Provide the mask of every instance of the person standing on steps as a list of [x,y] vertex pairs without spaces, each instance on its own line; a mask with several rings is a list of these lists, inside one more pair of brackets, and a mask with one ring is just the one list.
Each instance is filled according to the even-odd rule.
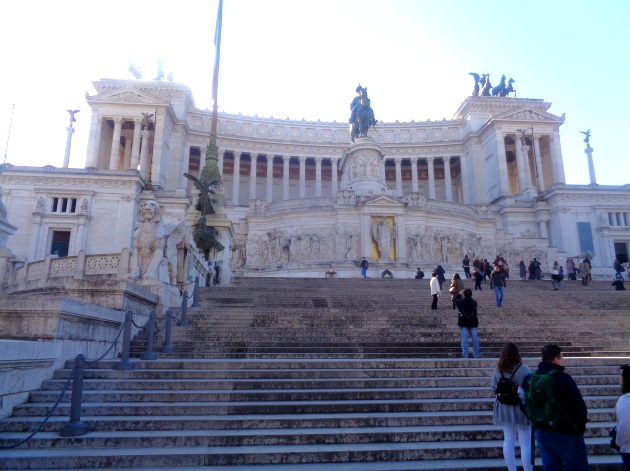
[[[562,471],[564,467],[568,471],[589,471],[587,451],[583,435],[585,431],[588,411],[579,389],[571,376],[564,372],[562,349],[556,345],[546,345],[541,350],[541,360],[535,373],[531,375],[526,386],[526,409],[528,417],[534,426],[537,446],[541,456],[544,471]],[[551,376],[553,400],[547,398],[544,403],[545,417],[543,421],[536,417],[533,407],[530,409],[530,399],[535,399],[529,393],[532,389],[536,390],[535,384],[543,384],[537,380],[542,376]],[[547,416],[547,411],[556,418],[557,422],[552,421]]]
[[478,268],[474,267],[472,277],[475,283],[475,290],[482,290],[481,284],[483,280],[484,276],[481,273]]
[[467,253],[462,261],[462,266],[467,280],[471,278],[470,267],[470,260]]
[[490,287],[494,289],[495,293],[496,301],[498,307],[501,308],[504,295],[505,281],[505,276],[502,272],[499,266],[496,266],[490,277],[491,280]]
[[367,278],[367,271],[369,266],[369,262],[367,261],[365,257],[363,257],[360,265],[361,269],[361,274],[363,278]]
[[468,289],[463,290],[463,298],[459,300],[457,305],[459,310],[458,315],[458,325],[460,329],[460,333],[462,354],[462,358],[468,358],[468,337],[471,337],[473,348],[473,358],[479,358],[480,354],[479,350],[478,327],[477,302],[472,297],[472,290]]
[[519,264],[519,274],[520,276],[522,281],[525,281],[527,277],[527,269],[525,265],[524,261],[521,260]]
[[438,279],[438,274],[434,271],[432,273],[432,277],[430,281],[430,286],[431,294],[433,298],[431,308],[431,310],[437,310],[438,298],[441,290],[440,285]]
[[455,273],[452,278],[450,284],[449,291],[450,297],[452,304],[452,309],[456,309],[456,301],[461,297],[460,293],[463,291],[464,287],[463,281],[458,273]]
[[445,272],[444,268],[440,265],[438,265],[434,271],[438,274],[438,280],[441,291],[443,288],[443,284],[445,280]]
[[620,367],[619,379],[622,395],[618,400],[616,404],[616,412],[617,418],[616,433],[617,433],[615,441],[620,450],[623,464],[626,471],[630,471],[630,365],[627,364]]
[[[517,471],[515,451],[517,435],[521,451],[521,458],[524,471],[532,471],[530,456],[531,446],[531,424],[521,409],[520,404],[520,398],[516,397],[514,401],[501,399],[505,402],[515,402],[514,404],[502,403],[497,395],[493,410],[493,419],[494,425],[502,426],[504,435],[503,453],[508,471]],[[531,371],[527,365],[522,364],[521,357],[518,347],[515,343],[508,342],[503,347],[491,381],[493,391],[497,392],[497,386],[502,378],[509,379],[516,390],[522,391],[522,387]]]

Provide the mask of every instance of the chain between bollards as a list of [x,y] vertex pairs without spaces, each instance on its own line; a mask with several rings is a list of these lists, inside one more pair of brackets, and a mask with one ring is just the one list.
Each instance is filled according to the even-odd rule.
[[89,430],[89,425],[81,421],[81,410],[83,383],[85,364],[85,355],[79,354],[75,359],[73,371],[72,392],[69,423],[68,421],[60,431],[59,434],[64,437],[73,437],[85,435]]

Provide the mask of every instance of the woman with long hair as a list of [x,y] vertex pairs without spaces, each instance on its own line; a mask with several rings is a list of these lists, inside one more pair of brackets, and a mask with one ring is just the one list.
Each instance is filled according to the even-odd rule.
[[463,281],[458,273],[455,273],[452,278],[450,283],[449,292],[451,296],[450,297],[452,304],[452,309],[456,309],[456,300],[458,300],[461,292],[464,288]]
[[[530,423],[518,404],[513,405],[501,403],[497,397],[493,410],[493,423],[502,427],[504,434],[503,454],[508,471],[517,471],[515,452],[516,441],[517,435],[520,444],[522,465],[524,471],[531,471],[532,467],[530,458],[531,444],[531,427]],[[498,363],[493,374],[491,386],[495,392],[499,381],[502,377],[508,379],[518,388],[522,387],[530,373],[530,368],[521,362],[521,357],[518,347],[515,343],[509,342],[503,346]]]
[[627,364],[620,367],[619,382],[621,389],[622,395],[618,400],[616,405],[617,423],[617,431],[616,442],[620,449],[624,466],[626,471],[630,471],[630,365]]

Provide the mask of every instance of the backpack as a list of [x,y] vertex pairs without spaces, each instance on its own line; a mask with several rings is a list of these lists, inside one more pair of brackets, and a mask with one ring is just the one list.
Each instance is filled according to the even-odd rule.
[[521,365],[520,363],[515,370],[514,370],[509,378],[506,378],[501,372],[501,377],[498,382],[496,388],[496,395],[497,399],[501,404],[512,405],[516,405],[520,403],[520,399],[518,395],[518,390],[516,385],[511,381],[517,371]]
[[525,395],[525,413],[528,419],[531,421],[534,428],[564,432],[582,433],[582,432],[575,416],[569,409],[558,401],[555,394],[555,383],[553,378],[553,374],[558,373],[558,370],[551,370],[545,373],[532,373],[528,380],[528,388]]

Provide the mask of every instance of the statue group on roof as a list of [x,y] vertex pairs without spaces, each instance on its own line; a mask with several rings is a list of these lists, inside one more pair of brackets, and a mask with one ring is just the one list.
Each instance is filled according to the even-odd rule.
[[475,83],[472,94],[472,96],[492,96],[507,97],[511,92],[515,92],[513,85],[515,81],[512,77],[506,82],[506,76],[502,75],[499,85],[493,88],[490,81],[490,74],[483,74],[480,76],[479,74],[470,72],[469,75],[473,76]]

